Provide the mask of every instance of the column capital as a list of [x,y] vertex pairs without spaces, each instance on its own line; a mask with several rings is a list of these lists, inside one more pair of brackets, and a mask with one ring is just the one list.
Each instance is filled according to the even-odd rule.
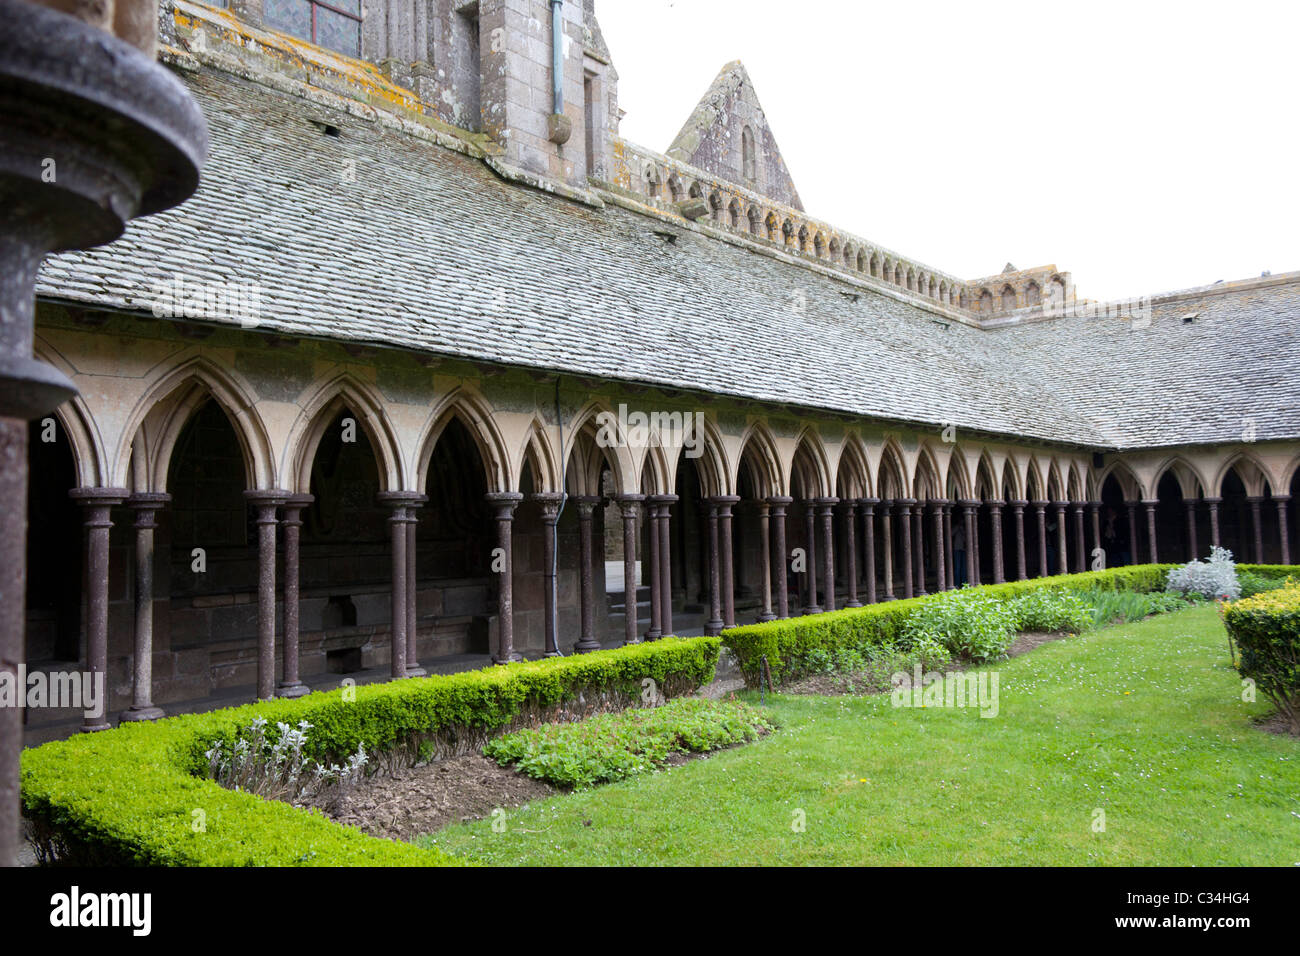
[[1291,495],[1273,495],[1272,500],[1279,505],[1283,505],[1290,501]]
[[1222,498],[1215,496],[1208,496],[1201,499],[1206,503],[1210,505],[1217,505],[1222,502]]
[[69,490],[69,497],[80,505],[89,507],[98,506],[111,506],[118,505],[130,498],[131,494],[129,490],[124,488],[98,487],[76,488]]
[[1142,499],[1140,503],[1148,508],[1153,508],[1160,503],[1158,499]]
[[1029,502],[1036,510],[1043,511],[1049,503],[1047,500],[1033,500]]
[[1102,506],[1104,502],[1097,500],[1089,500],[1085,503],[1090,509],[1097,510]]
[[129,508],[142,511],[156,511],[166,506],[172,500],[170,494],[159,492],[140,492],[131,494],[125,503]]
[[990,499],[985,502],[991,509],[999,509],[1007,503],[1003,500],[999,499]]
[[970,511],[980,506],[983,503],[978,499],[959,499],[957,504],[968,511]]
[[258,507],[278,507],[285,503],[290,493],[283,489],[250,489],[243,492],[245,500],[251,505]]
[[1021,510],[1030,504],[1028,501],[1023,499],[1014,499],[1008,501],[1007,504],[1015,510]]
[[288,509],[301,510],[309,506],[315,502],[315,496],[305,493],[293,493],[285,496],[284,507]]
[[1070,502],[1069,505],[1072,510],[1076,513],[1081,514],[1085,506],[1085,502]]
[[836,497],[825,496],[827,497],[819,497],[814,500],[818,508],[822,509],[823,514],[827,513],[839,503],[840,499]]
[[769,504],[775,506],[787,506],[793,503],[793,498],[789,496],[770,496],[766,499]]
[[1247,502],[1253,504],[1261,502],[1265,500],[1264,496],[1255,496],[1249,495],[1245,497]]
[[893,502],[900,507],[909,509],[917,503],[915,498],[898,498]]
[[845,498],[840,500],[839,506],[845,513],[854,514],[861,503],[861,499],[853,498]]
[[560,508],[566,496],[558,492],[538,492],[529,496],[528,500],[536,503],[540,506],[542,520],[547,523],[554,523],[558,518]]
[[857,500],[863,507],[874,507],[881,503],[881,499],[874,497],[864,497]]
[[1051,502],[1052,506],[1060,510],[1064,509],[1071,503],[1065,500],[1055,500]]
[[674,494],[657,494],[649,496],[648,501],[653,504],[661,506],[670,506],[679,500],[678,496]]
[[408,491],[385,491],[377,494],[376,499],[381,506],[387,507],[395,510],[410,507],[417,507],[424,502],[419,499],[428,500],[418,492]]
[[580,519],[589,520],[593,513],[595,508],[599,505],[602,500],[601,496],[586,495],[572,496],[572,500],[574,501],[578,508]]
[[644,502],[646,498],[645,494],[635,493],[618,495],[615,500],[622,506],[627,507],[629,506],[634,507]]
[[496,519],[512,519],[516,508],[523,499],[523,495],[517,492],[488,492],[485,496],[485,500],[496,510]]

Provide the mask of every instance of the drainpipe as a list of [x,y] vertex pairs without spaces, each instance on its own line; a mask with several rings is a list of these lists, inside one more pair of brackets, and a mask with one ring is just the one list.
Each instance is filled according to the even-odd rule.
[[550,0],[552,19],[552,78],[553,108],[552,113],[548,118],[548,137],[551,142],[561,146],[569,140],[572,132],[572,122],[564,113],[563,76],[564,57],[563,38],[563,0]]

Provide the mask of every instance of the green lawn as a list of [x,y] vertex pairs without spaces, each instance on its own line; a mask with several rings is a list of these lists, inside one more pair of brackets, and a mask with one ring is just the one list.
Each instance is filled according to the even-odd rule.
[[[1300,741],[1258,730],[1250,719],[1269,711],[1266,702],[1242,703],[1240,680],[1228,664],[1225,634],[1213,607],[1200,607],[1049,644],[991,669],[1000,672],[999,714],[986,720],[974,709],[895,709],[888,698],[769,697],[769,710],[783,728],[763,740],[670,770],[507,812],[505,832],[494,832],[490,821],[452,826],[427,839],[458,855],[501,865],[654,864],[1300,865]],[[1105,832],[1093,832],[1096,809],[1105,810]],[[807,821],[802,833],[791,827],[798,809]]]

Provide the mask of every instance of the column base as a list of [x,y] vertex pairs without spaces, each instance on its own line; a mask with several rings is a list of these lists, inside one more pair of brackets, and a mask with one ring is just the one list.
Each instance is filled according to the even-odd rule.
[[656,630],[648,630],[644,636],[644,641],[652,641],[660,639],[662,636],[662,631]]
[[544,654],[544,658],[552,658],[564,656],[557,650],[547,650]]
[[119,721],[123,723],[129,722],[148,721],[156,720],[165,716],[165,712],[160,708],[152,706],[137,709],[133,707],[123,712],[119,717]]
[[300,681],[289,683],[281,682],[277,687],[276,696],[280,698],[293,699],[304,696],[311,692],[311,689]]
[[858,608],[864,606],[862,602],[858,601],[851,601],[845,603],[844,608]]
[[112,724],[105,718],[99,718],[83,722],[79,729],[80,733],[89,733],[112,729]]
[[427,670],[417,665],[417,666],[407,669],[406,674],[408,678],[424,677],[428,676]]
[[524,658],[520,652],[513,652],[508,659],[501,659],[496,653],[492,657],[492,661],[494,665],[505,665],[511,663],[523,662]]
[[624,640],[621,646],[633,646],[638,645],[644,642],[642,639],[637,639],[632,641]]
[[574,647],[575,653],[583,654],[593,652],[602,649],[600,644],[594,641],[588,642],[579,641]]
[[719,636],[726,625],[720,620],[712,620],[705,623],[704,630],[706,636]]
[[803,609],[803,615],[819,614],[824,613],[824,610],[821,606],[813,605]]
[[776,614],[770,612],[765,614],[760,614],[757,620],[760,623],[764,623],[779,619]]

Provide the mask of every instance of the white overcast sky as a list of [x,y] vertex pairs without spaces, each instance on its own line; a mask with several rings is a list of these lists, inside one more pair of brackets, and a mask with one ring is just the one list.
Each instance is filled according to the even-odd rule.
[[744,60],[808,213],[964,279],[1050,263],[1072,272],[1081,296],[1111,299],[1300,269],[1299,105],[1300,3],[1198,2],[980,3],[733,0],[597,0],[596,12],[619,73],[624,137],[663,152],[725,62]]

